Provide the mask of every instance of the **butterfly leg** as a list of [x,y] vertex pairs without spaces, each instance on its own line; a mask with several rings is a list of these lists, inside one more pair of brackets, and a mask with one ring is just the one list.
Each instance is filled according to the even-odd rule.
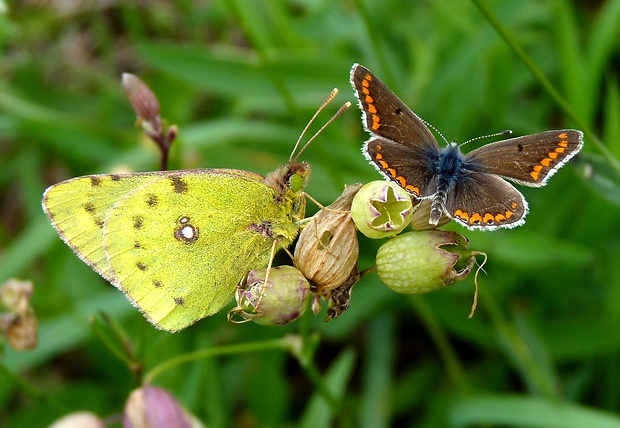
[[257,303],[256,307],[259,307],[261,302],[269,283],[269,279],[270,273],[277,248],[279,242],[276,238],[273,242],[269,259],[269,262],[266,271],[264,283],[266,286],[261,289],[261,293]]

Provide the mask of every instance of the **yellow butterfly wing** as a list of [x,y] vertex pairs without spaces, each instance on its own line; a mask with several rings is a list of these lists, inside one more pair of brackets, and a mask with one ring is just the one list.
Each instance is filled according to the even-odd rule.
[[46,191],[43,202],[45,211],[62,238],[81,259],[127,295],[130,300],[159,329],[178,331],[219,310],[231,299],[236,285],[246,271],[267,265],[273,243],[277,240],[277,248],[288,246],[296,236],[299,228],[295,223],[295,199],[278,194],[260,175],[238,170],[201,170],[89,176],[71,179],[53,186]]

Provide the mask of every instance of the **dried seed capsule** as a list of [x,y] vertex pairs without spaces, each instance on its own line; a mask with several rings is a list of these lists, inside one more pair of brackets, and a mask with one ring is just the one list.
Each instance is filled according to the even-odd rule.
[[336,201],[320,211],[310,219],[302,231],[296,246],[294,255],[295,265],[312,284],[318,292],[332,290],[345,282],[356,265],[359,254],[359,247],[355,225],[351,218],[351,204],[354,196],[360,188],[362,184],[356,184],[347,187]]

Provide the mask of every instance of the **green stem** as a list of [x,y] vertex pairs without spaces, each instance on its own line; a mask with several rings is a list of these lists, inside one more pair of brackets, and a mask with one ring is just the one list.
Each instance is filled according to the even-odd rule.
[[325,383],[322,378],[319,371],[308,356],[308,352],[304,352],[303,344],[300,344],[300,336],[289,335],[281,338],[270,340],[246,343],[200,350],[190,353],[184,354],[166,361],[156,366],[147,373],[144,378],[143,384],[152,384],[155,378],[164,372],[176,366],[201,359],[225,355],[230,355],[270,350],[279,349],[287,351],[293,355],[322,395],[333,411],[335,415],[339,408],[338,402]]
[[144,378],[143,384],[152,384],[153,380],[162,373],[176,366],[201,359],[214,357],[224,355],[230,355],[277,349],[292,351],[292,345],[290,337],[278,338],[278,339],[246,343],[205,349],[181,355],[170,359],[156,366],[147,373]]
[[551,96],[555,102],[572,121],[589,136],[588,142],[593,145],[603,156],[611,167],[620,175],[620,163],[595,134],[585,122],[578,117],[567,101],[538,67],[503,24],[497,18],[482,0],[472,0],[472,1],[522,62]]

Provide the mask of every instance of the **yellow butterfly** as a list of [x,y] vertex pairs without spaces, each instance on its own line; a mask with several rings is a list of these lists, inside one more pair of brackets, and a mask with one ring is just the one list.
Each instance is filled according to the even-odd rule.
[[[303,149],[295,157],[265,177],[251,172],[228,169],[210,169],[93,175],[70,179],[49,187],[43,195],[43,209],[64,242],[88,265],[124,293],[155,327],[172,332],[180,330],[207,316],[214,314],[230,301],[237,283],[247,271],[267,266],[276,250],[288,247],[297,236],[305,213],[304,186],[309,177],[310,165],[296,161]],[[349,105],[345,105],[308,142],[306,146]],[[337,94],[335,89],[305,128],[304,133],[323,107]]]

